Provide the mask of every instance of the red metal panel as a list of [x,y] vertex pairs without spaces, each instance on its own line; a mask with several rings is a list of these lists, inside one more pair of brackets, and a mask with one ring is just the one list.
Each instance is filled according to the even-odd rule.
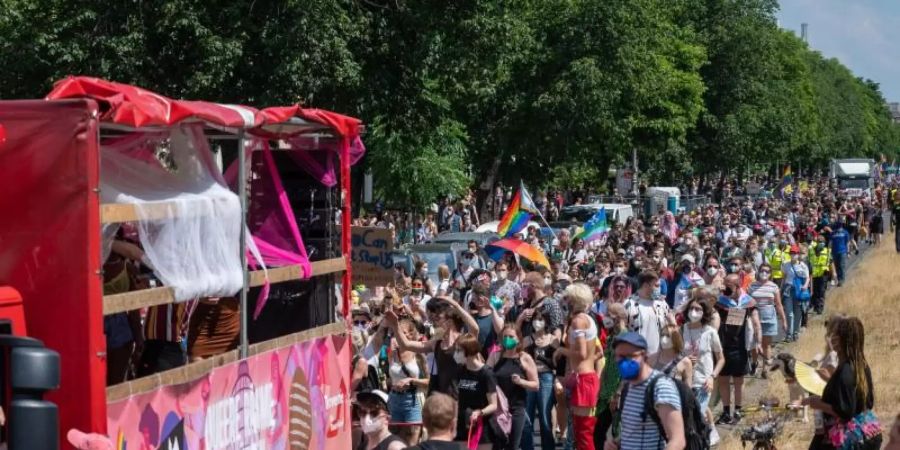
[[105,361],[98,355],[106,349],[103,335],[100,242],[99,196],[96,191],[99,171],[97,105],[90,99],[59,101],[0,101],[0,122],[6,130],[6,142],[0,146],[0,285],[8,285],[18,290],[23,297],[28,333],[61,354],[62,374],[60,389],[48,397],[60,406],[61,438],[71,426],[87,431],[105,432]]

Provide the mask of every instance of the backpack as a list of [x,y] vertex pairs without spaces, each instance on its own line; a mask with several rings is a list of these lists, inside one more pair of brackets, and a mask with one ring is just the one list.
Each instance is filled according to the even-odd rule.
[[[686,446],[685,450],[707,450],[711,448],[709,438],[711,430],[709,425],[705,423],[703,419],[704,415],[699,403],[693,393],[692,389],[680,380],[670,378],[674,383],[679,394]],[[654,406],[653,399],[657,381],[662,377],[667,375],[660,374],[651,378],[646,389],[641,416],[643,422],[649,416],[659,429],[660,436],[665,437],[665,430]],[[619,412],[624,411],[624,403],[630,384],[626,383],[620,396]]]

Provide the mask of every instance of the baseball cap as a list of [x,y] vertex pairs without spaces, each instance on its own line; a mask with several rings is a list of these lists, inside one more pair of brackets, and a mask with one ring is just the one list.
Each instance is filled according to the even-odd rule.
[[695,263],[695,259],[693,255],[689,254],[684,254],[680,260],[681,263],[688,262],[692,264],[694,264]]
[[621,343],[627,343],[641,349],[646,350],[648,346],[645,338],[638,333],[634,332],[627,332],[620,335],[615,338],[613,344],[613,349]]
[[380,401],[387,405],[388,403],[388,394],[380,390],[371,390],[357,393],[356,397],[357,401],[362,401],[368,398],[376,401]]

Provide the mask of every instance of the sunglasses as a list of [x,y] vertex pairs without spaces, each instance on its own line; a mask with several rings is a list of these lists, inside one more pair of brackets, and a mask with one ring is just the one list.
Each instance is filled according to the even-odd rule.
[[369,324],[369,321],[354,321],[354,325],[361,326],[365,326]]

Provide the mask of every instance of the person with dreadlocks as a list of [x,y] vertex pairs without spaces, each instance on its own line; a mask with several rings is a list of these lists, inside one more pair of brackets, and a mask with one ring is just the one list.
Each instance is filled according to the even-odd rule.
[[838,322],[831,337],[832,347],[838,353],[838,366],[826,386],[821,397],[811,396],[804,400],[803,404],[824,412],[826,434],[816,434],[811,443],[810,449],[850,448],[864,450],[881,448],[882,439],[881,426],[873,412],[874,404],[874,389],[871,372],[864,354],[864,326],[858,317],[849,317]]

